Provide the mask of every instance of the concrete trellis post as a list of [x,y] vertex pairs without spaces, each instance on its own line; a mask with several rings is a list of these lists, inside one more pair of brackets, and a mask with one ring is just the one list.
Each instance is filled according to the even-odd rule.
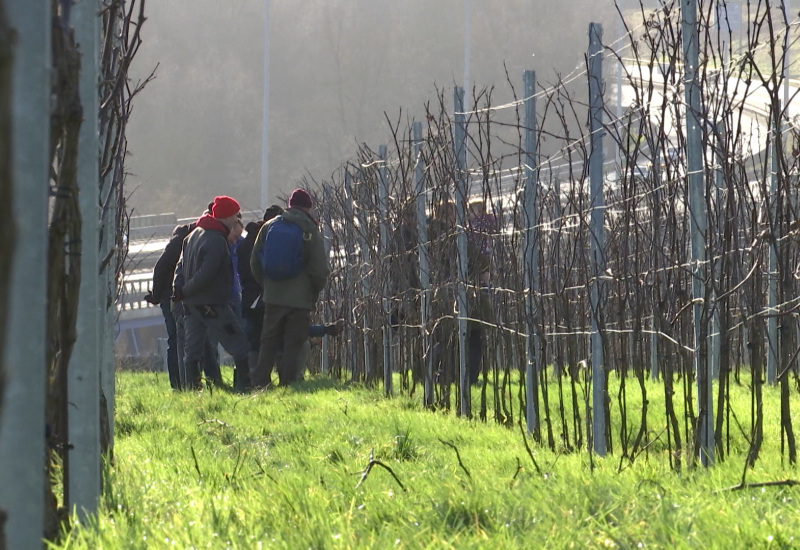
[[459,359],[460,415],[467,417],[471,416],[471,405],[469,377],[466,350],[467,319],[468,315],[466,293],[467,269],[468,262],[467,253],[467,237],[465,232],[468,177],[466,163],[467,154],[466,145],[466,120],[464,110],[464,92],[462,88],[456,87],[454,91],[454,116],[455,120],[454,137],[454,152],[456,163],[455,169],[457,228],[458,270],[457,299],[458,315]]
[[701,92],[697,74],[699,62],[699,35],[697,21],[697,0],[682,0],[681,7],[685,94],[688,178],[688,199],[691,235],[691,257],[694,339],[694,360],[697,384],[697,410],[700,447],[699,452],[702,464],[706,466],[714,461],[714,435],[712,387],[707,354],[707,308],[705,291],[707,217],[705,198],[705,186],[702,135],[698,117],[701,110]]
[[12,90],[12,142],[11,171],[14,183],[13,212],[23,214],[12,219],[20,235],[24,232],[27,245],[17,247],[12,262],[8,331],[2,359],[7,368],[7,380],[3,414],[0,423],[0,506],[7,511],[6,542],[9,548],[41,548],[44,529],[45,459],[45,442],[42,436],[45,424],[46,360],[46,318],[47,206],[48,202],[51,50],[51,14],[49,1],[30,0],[7,3],[9,22],[17,32]]
[[430,279],[427,231],[425,173],[424,161],[422,155],[422,126],[420,122],[413,122],[412,127],[415,163],[416,203],[418,248],[420,290],[420,303],[421,323],[425,356],[424,386],[425,390],[425,406],[432,406],[434,401],[433,382],[433,356],[431,346],[431,335],[428,329],[428,324],[430,317]]
[[[351,275],[354,270],[349,267],[353,264],[355,257],[355,252],[352,240],[348,234],[345,239],[345,251],[347,259],[346,263],[347,267],[344,272],[345,282],[344,287],[346,290],[345,295],[350,299],[354,294],[351,288]],[[354,218],[351,179],[350,173],[345,169],[344,176],[344,180],[346,196],[343,207],[346,220],[353,220]],[[358,381],[358,374],[356,368],[356,356],[353,342],[353,338],[349,338],[347,343],[348,357],[352,370],[351,375],[353,381]],[[351,317],[347,319],[349,324],[354,321],[353,316],[354,308],[352,303],[345,309]],[[351,228],[354,224],[350,223],[345,226]],[[364,352],[368,351],[367,347]]]
[[780,124],[773,124],[771,145],[771,159],[770,192],[767,200],[770,214],[768,218],[770,225],[771,238],[769,243],[768,260],[768,302],[767,311],[769,315],[767,322],[767,340],[768,344],[766,380],[768,384],[772,385],[776,383],[778,364],[779,334],[778,327],[778,250],[777,233],[778,227],[777,220],[778,172],[779,154],[777,146],[777,140],[780,129]]
[[[388,198],[389,193],[386,172],[387,145],[380,145],[378,149],[378,155],[380,159],[378,167],[379,187],[380,233],[381,252],[385,266],[389,260],[389,226],[388,213],[389,209]],[[384,390],[387,396],[392,395],[392,340],[390,316],[391,304],[389,297],[389,278],[388,273],[383,278],[381,285],[382,294],[383,344]]]
[[100,222],[99,211],[99,150],[98,127],[99,100],[98,76],[99,6],[96,0],[82,0],[76,3],[72,13],[75,25],[75,34],[81,53],[80,93],[84,119],[80,130],[78,160],[78,176],[81,217],[81,271],[80,294],[77,322],[77,338],[68,371],[68,391],[70,402],[68,417],[70,442],[68,468],[70,508],[76,508],[81,517],[95,513],[98,507],[101,482],[100,421],[100,323],[106,321],[98,307]]
[[525,164],[524,168],[525,186],[524,218],[526,223],[524,230],[524,269],[526,296],[526,322],[528,335],[526,341],[526,409],[527,429],[530,434],[539,434],[538,401],[538,370],[542,368],[539,343],[540,331],[539,317],[540,313],[537,301],[540,293],[539,280],[539,245],[538,192],[538,162],[535,90],[536,80],[535,71],[525,71],[523,75],[524,85],[525,130]]
[[[364,215],[363,208],[356,209],[356,218],[359,224],[359,229],[358,239],[361,257],[360,259],[363,296],[366,304],[371,300],[371,294],[372,290],[369,278],[371,269],[370,264],[370,258],[369,245],[365,233],[367,225]],[[368,315],[363,315],[363,326],[365,373],[364,374],[366,380],[370,377],[371,369],[371,359],[369,337],[371,330],[369,323]],[[352,183],[348,177],[345,181],[350,199],[350,204],[353,205],[353,200]]]
[[[322,337],[321,352],[321,371],[324,375],[329,373],[329,361],[328,357],[330,344],[328,334]],[[325,248],[326,256],[330,262],[330,259],[332,234],[331,221],[329,217],[326,217],[322,231]],[[330,299],[324,300],[323,319],[330,320]],[[323,190],[324,198],[326,204],[331,204],[331,194],[329,186],[325,186]],[[327,299],[330,297],[330,284],[327,284],[324,291]]]
[[606,456],[606,428],[605,405],[607,394],[603,346],[601,331],[601,314],[604,290],[603,280],[605,276],[605,239],[604,218],[605,208],[603,190],[603,90],[602,79],[603,51],[601,42],[602,36],[602,25],[591,23],[589,29],[589,91],[591,147],[589,172],[590,176],[590,273],[592,278],[590,293],[592,385],[592,401],[593,405],[592,428],[593,450],[600,456]]

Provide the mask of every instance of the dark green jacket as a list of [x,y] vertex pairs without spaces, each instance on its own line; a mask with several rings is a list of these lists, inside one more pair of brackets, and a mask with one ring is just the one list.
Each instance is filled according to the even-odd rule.
[[285,220],[298,224],[304,231],[304,256],[305,264],[302,272],[294,278],[280,281],[271,280],[264,277],[260,262],[261,251],[269,228],[276,218],[264,224],[261,228],[256,239],[250,261],[251,270],[255,279],[262,281],[264,291],[263,296],[264,303],[310,310],[314,311],[319,293],[325,287],[330,270],[322,236],[316,223],[310,216],[300,209],[289,208],[282,215]]

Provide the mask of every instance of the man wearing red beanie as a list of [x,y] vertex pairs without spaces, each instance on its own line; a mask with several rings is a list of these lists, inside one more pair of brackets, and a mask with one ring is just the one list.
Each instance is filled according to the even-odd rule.
[[233,268],[227,238],[232,229],[240,222],[241,216],[238,202],[231,197],[217,196],[214,200],[208,213],[198,219],[195,230],[184,241],[182,254],[176,273],[181,272],[182,282],[175,278],[175,298],[183,301],[185,318],[185,366],[187,388],[200,389],[200,363],[203,357],[204,345],[207,333],[213,336],[235,360],[234,389],[241,392],[250,389],[250,378],[248,356],[249,344],[244,332],[230,304],[233,284]]
[[[298,379],[297,365],[299,356],[309,334],[311,312],[315,309],[319,293],[325,286],[330,270],[323,240],[316,221],[311,215],[313,204],[310,194],[302,189],[296,189],[290,195],[288,209],[262,226],[255,241],[251,258],[251,269],[255,279],[262,282],[265,308],[258,363],[252,370],[252,382],[255,387],[270,386],[273,364],[277,361],[280,385],[288,385]],[[302,230],[302,269],[293,277],[276,280],[266,276],[261,263],[261,252],[270,229],[276,223],[293,223]],[[282,348],[282,353],[278,359],[278,353]]]

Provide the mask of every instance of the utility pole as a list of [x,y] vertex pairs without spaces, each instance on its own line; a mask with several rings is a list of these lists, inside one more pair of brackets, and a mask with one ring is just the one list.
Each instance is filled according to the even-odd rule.
[[471,23],[471,0],[465,0],[465,35],[464,58],[464,89],[466,94],[470,89],[470,82],[469,78],[470,66],[470,39],[471,29],[470,31]]
[[269,93],[269,42],[270,0],[265,0],[264,17],[264,38],[263,81],[262,118],[262,138],[261,161],[261,210],[265,211],[269,202],[268,167],[268,149]]

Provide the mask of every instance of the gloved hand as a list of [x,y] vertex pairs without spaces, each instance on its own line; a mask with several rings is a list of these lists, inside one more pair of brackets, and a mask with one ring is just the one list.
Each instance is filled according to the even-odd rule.
[[179,302],[183,300],[183,293],[182,288],[178,287],[176,287],[173,292],[172,298],[172,302]]
[[336,337],[340,335],[344,324],[338,321],[336,323],[332,324],[325,325],[324,332],[327,335]]
[[156,299],[152,293],[153,292],[149,292],[148,294],[144,296],[144,300],[149,303],[153,305],[159,305],[160,301]]

